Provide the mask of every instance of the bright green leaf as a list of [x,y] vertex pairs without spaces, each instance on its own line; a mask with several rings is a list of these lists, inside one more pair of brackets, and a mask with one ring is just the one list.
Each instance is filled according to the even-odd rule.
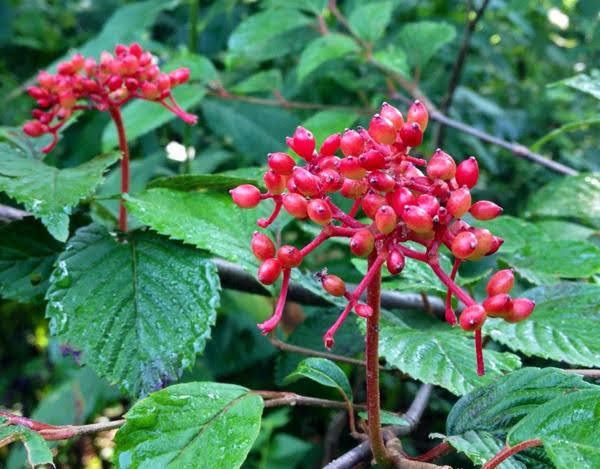
[[321,14],[327,5],[327,0],[265,0],[264,3],[269,5],[269,7],[280,7],[295,8],[301,10],[305,10],[310,12],[316,15]]
[[[380,421],[382,425],[408,426],[410,425],[408,421],[398,414],[384,410],[380,410]],[[366,411],[362,411],[358,413],[358,417],[368,420],[368,415]]]
[[256,185],[258,181],[256,179],[235,177],[222,174],[186,174],[159,178],[152,181],[147,188],[165,188],[183,191],[188,191],[201,189],[222,190],[230,189],[242,184],[252,184]]
[[357,34],[367,42],[374,43],[383,36],[388,25],[391,19],[392,13],[394,7],[392,1],[378,1],[364,4],[353,9],[349,17],[350,24]]
[[154,393],[134,404],[125,416],[126,422],[115,435],[116,448],[114,461],[117,468],[151,468],[158,467],[170,469],[178,468],[209,467],[216,469],[233,469],[241,467],[259,432],[263,405],[261,397],[240,386],[207,382],[192,382],[172,386]]
[[[531,150],[538,153],[543,145],[552,140],[567,132],[574,131],[572,130],[586,129],[590,126],[600,124],[600,118],[593,118],[589,119],[586,119],[574,122],[571,122],[553,130],[544,136],[539,139],[533,144],[530,146]],[[600,91],[600,80],[599,83],[598,88]]]
[[407,60],[407,55],[403,50],[392,45],[388,45],[386,48],[375,52],[373,56],[376,61],[387,69],[397,74],[404,76],[408,78],[410,75],[410,71]]
[[93,190],[102,182],[105,170],[118,159],[118,153],[112,153],[99,156],[76,167],[63,169],[49,166],[39,160],[26,158],[15,149],[5,144],[0,144],[0,191],[4,191],[12,198],[25,205],[26,209],[42,221],[52,235],[59,241],[66,241],[69,234],[69,216],[73,208],[82,199],[92,194]]
[[333,362],[327,359],[315,357],[311,357],[303,360],[298,364],[295,370],[284,379],[284,385],[304,377],[313,380],[325,386],[336,388],[343,395],[346,400],[353,401],[352,389],[345,373]]
[[544,234],[548,238],[556,240],[571,240],[584,241],[591,237],[596,232],[594,230],[582,225],[561,220],[544,220],[534,223]]
[[593,77],[583,73],[572,77],[561,81],[555,84],[562,84],[568,86],[577,90],[591,95],[600,100],[600,76],[595,73]]
[[281,90],[283,80],[279,69],[271,69],[269,70],[261,71],[252,75],[241,82],[230,88],[235,93],[244,94],[268,92],[273,92],[273,90]]
[[315,39],[303,50],[299,60],[297,72],[298,79],[301,83],[309,74],[328,61],[341,58],[351,53],[359,51],[359,46],[348,36],[336,33],[324,35]]
[[322,143],[328,136],[335,133],[342,132],[353,125],[359,117],[357,113],[345,110],[325,110],[316,113],[307,119],[302,124],[302,126],[310,130],[313,134],[318,144]]
[[54,466],[51,451],[43,437],[36,432],[22,425],[5,425],[5,418],[0,416],[0,447],[8,442],[21,441],[23,444],[27,453],[27,459],[28,465],[32,468],[41,465],[47,464]]
[[452,25],[442,22],[423,21],[404,25],[397,36],[398,44],[407,54],[409,65],[413,68],[423,68],[433,56],[441,47],[454,39],[456,35],[455,29]]
[[[460,435],[455,435],[447,437],[447,441],[458,451],[463,453],[476,465],[483,465],[501,451],[505,444],[501,439],[486,431],[472,431],[470,430]],[[527,467],[515,457],[510,457],[501,464],[497,466],[500,469],[527,469]]]
[[68,244],[66,250],[58,259],[47,295],[48,304],[46,314],[50,321],[50,331],[83,352],[83,361],[88,364],[99,374],[118,384],[131,395],[145,394],[179,377],[182,370],[192,364],[197,353],[202,351],[216,317],[220,285],[215,266],[198,251],[149,232],[133,232],[123,241],[118,240],[98,224],[80,228]]

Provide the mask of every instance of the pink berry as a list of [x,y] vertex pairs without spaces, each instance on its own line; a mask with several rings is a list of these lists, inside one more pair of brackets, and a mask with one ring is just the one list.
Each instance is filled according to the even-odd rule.
[[324,275],[321,280],[323,288],[330,294],[337,297],[342,296],[346,293],[346,288],[345,283],[339,276],[328,274],[330,275]]
[[396,275],[400,273],[404,269],[405,265],[405,257],[403,253],[398,249],[392,249],[389,253],[386,261],[386,265],[388,270],[392,275]]
[[492,254],[496,253],[501,246],[504,242],[503,238],[497,236],[493,236],[493,241],[492,246],[488,252],[487,251],[486,256],[492,255]]
[[333,169],[326,169],[319,172],[318,176],[321,182],[321,186],[325,192],[331,193],[339,191],[343,187],[344,179],[339,172]]
[[396,182],[394,178],[388,174],[382,171],[372,171],[368,177],[368,181],[371,188],[379,192],[387,193],[395,189]]
[[355,180],[346,178],[343,183],[340,193],[344,197],[352,199],[356,199],[362,196],[366,193],[368,189],[368,185],[365,179],[361,179]]
[[432,231],[433,227],[433,221],[431,215],[423,209],[415,205],[405,205],[402,213],[402,217],[408,228],[418,233],[427,233]]
[[353,130],[346,130],[342,136],[340,141],[340,145],[342,152],[346,156],[356,156],[360,155],[363,151],[364,146],[364,142],[363,138],[357,131]]
[[269,167],[275,172],[281,175],[288,176],[292,175],[293,170],[296,164],[296,163],[292,157],[286,153],[282,152],[278,152],[274,153],[269,153],[267,161]]
[[407,112],[407,119],[406,119],[408,123],[417,123],[424,132],[427,127],[428,123],[428,112],[425,106],[419,101],[417,100],[412,103]]
[[341,133],[336,133],[327,137],[323,142],[320,148],[319,152],[321,156],[332,156],[336,153],[340,146],[341,137]]
[[321,189],[320,184],[319,178],[311,173],[307,170],[301,167],[296,167],[293,172],[293,176],[292,177],[298,191],[304,195],[308,197],[312,197],[318,195]]
[[512,307],[509,311],[504,317],[507,322],[514,323],[519,322],[525,319],[530,316],[533,311],[535,307],[535,302],[529,299],[525,298],[517,298],[512,300]]
[[372,308],[368,305],[359,303],[354,308],[357,315],[364,318],[369,318],[373,313],[373,312]]
[[264,173],[263,178],[266,187],[271,194],[281,194],[285,190],[286,186],[286,178],[282,176],[271,170]]
[[380,144],[389,145],[395,142],[396,138],[396,130],[393,123],[389,120],[376,113],[370,121],[368,132],[371,137],[376,142]]
[[143,52],[143,50],[139,43],[131,43],[129,47],[129,53],[138,58],[140,58]]
[[340,171],[344,177],[352,179],[360,179],[366,174],[366,170],[360,165],[360,161],[358,157],[354,156],[348,156],[340,160]]
[[258,270],[258,278],[260,282],[266,285],[270,285],[274,283],[280,275],[282,266],[277,258],[271,258],[264,261],[260,266]]
[[365,229],[357,232],[352,237],[350,241],[350,249],[353,254],[357,256],[362,257],[369,255],[373,250],[375,241],[373,236],[370,231]]
[[380,207],[386,204],[386,199],[382,196],[374,192],[369,192],[363,199],[361,205],[363,211],[368,218],[374,219],[377,211]]
[[453,240],[451,245],[451,249],[452,253],[456,258],[461,259],[465,259],[471,255],[475,250],[477,246],[477,237],[472,232],[464,231],[457,234]]
[[380,232],[384,234],[388,234],[392,232],[396,227],[397,223],[397,216],[392,207],[388,205],[382,205],[377,211],[375,215],[375,224],[377,228]]
[[286,142],[292,150],[305,160],[310,161],[312,158],[316,143],[313,134],[302,126],[298,126],[295,131],[293,137],[287,137]]
[[456,166],[454,159],[442,150],[438,149],[432,157],[427,166],[427,175],[433,179],[440,179],[447,181],[451,179],[455,176]]
[[384,102],[379,113],[382,117],[387,119],[392,122],[393,125],[396,130],[400,130],[404,123],[403,115],[397,108],[391,105],[386,102]]
[[488,296],[493,296],[501,294],[505,294],[509,293],[512,289],[514,285],[514,272],[510,269],[504,269],[497,272],[491,276],[487,284],[486,289]]
[[305,219],[307,216],[307,209],[308,203],[307,199],[303,196],[299,194],[294,193],[283,194],[282,198],[283,206],[288,213],[296,218],[301,219]]
[[269,237],[262,233],[255,231],[253,234],[251,242],[251,248],[253,253],[258,260],[264,261],[275,256],[275,247],[273,243]]
[[477,160],[472,156],[467,159],[461,162],[457,167],[455,177],[457,184],[460,186],[466,185],[470,189],[474,187],[477,183],[478,178],[479,174],[479,170]]
[[408,189],[404,187],[400,187],[394,191],[386,194],[386,198],[387,202],[394,210],[398,216],[402,216],[403,210],[406,205],[414,205],[416,202],[415,198],[412,192]]
[[473,331],[481,328],[486,318],[486,312],[484,308],[480,304],[477,304],[466,307],[463,311],[460,316],[459,322],[462,329],[466,331]]
[[403,143],[410,147],[415,147],[419,146],[422,142],[423,137],[423,133],[418,123],[410,123],[406,122],[402,127],[399,132]]
[[330,169],[339,170],[341,159],[336,156],[324,156],[319,159],[317,163],[319,169],[323,170],[326,169]]
[[385,157],[382,153],[376,150],[369,150],[359,155],[359,162],[362,167],[367,170],[371,171],[381,169],[386,165]]
[[451,215],[456,218],[461,218],[469,209],[471,205],[471,195],[469,189],[465,187],[463,187],[456,190],[451,193],[446,204],[446,208]]
[[303,257],[300,251],[296,247],[289,245],[284,245],[279,248],[277,252],[277,258],[281,264],[282,268],[291,268],[299,266],[301,264]]
[[39,137],[47,131],[47,127],[36,120],[26,122],[23,126],[23,132],[31,137]]
[[512,300],[510,296],[506,293],[502,293],[497,295],[491,296],[485,299],[482,305],[486,311],[487,315],[491,317],[504,317],[512,308]]
[[252,185],[248,184],[243,184],[229,191],[233,200],[236,205],[241,208],[252,208],[257,206],[261,200],[260,195],[259,189]]
[[431,195],[427,194],[423,194],[418,197],[416,201],[416,205],[422,208],[428,212],[432,216],[437,215],[440,209],[440,204],[437,198]]
[[470,212],[473,217],[479,220],[490,220],[495,218],[503,212],[503,210],[501,207],[490,201],[483,200],[477,202],[470,207]]
[[319,199],[312,199],[308,204],[307,209],[307,213],[309,218],[316,223],[322,225],[326,225],[331,221],[332,217],[332,213],[330,208],[326,201]]
[[470,260],[477,260],[487,254],[493,246],[494,242],[494,238],[490,231],[484,228],[475,228],[472,232],[474,233],[477,239],[477,246],[475,250],[468,258]]

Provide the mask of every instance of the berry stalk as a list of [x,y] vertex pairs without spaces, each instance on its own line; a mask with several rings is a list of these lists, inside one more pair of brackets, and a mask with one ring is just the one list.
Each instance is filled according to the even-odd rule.
[[[109,109],[110,114],[116,126],[118,134],[119,146],[121,153],[121,195],[127,194],[129,191],[130,179],[130,163],[129,150],[124,127],[120,110],[118,107],[112,106]],[[119,229],[123,232],[127,232],[127,210],[124,204],[124,200],[121,198],[119,209]]]

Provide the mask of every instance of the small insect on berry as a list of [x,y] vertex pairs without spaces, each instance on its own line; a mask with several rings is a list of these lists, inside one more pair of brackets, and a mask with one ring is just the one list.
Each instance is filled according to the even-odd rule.
[[466,331],[473,331],[481,328],[485,321],[486,317],[486,312],[483,306],[478,304],[474,304],[464,309],[460,316],[459,322],[462,329]]
[[365,229],[357,232],[352,237],[350,241],[350,248],[351,252],[357,256],[362,257],[369,255],[373,250],[375,241],[373,236],[371,232]]
[[460,163],[457,167],[455,177],[456,181],[459,186],[465,185],[470,189],[474,187],[477,183],[479,174],[479,170],[477,161],[475,157],[471,156],[465,160]]
[[256,207],[259,203],[261,199],[261,195],[259,189],[252,185],[248,184],[243,184],[229,191],[235,204],[241,208],[252,208]]
[[316,223],[323,225],[329,224],[332,218],[332,213],[330,208],[328,204],[322,199],[312,199],[308,204],[307,209],[307,213],[309,218]]
[[301,252],[295,247],[290,245],[284,245],[279,248],[277,252],[277,258],[281,264],[282,268],[291,268],[296,267],[300,265],[303,259]]
[[339,277],[335,275],[330,274],[324,275],[321,279],[322,285],[325,291],[332,295],[337,297],[342,296],[346,293],[346,289],[345,282]]
[[275,247],[273,243],[269,237],[262,233],[255,231],[253,234],[251,242],[251,247],[252,251],[257,258],[258,259],[264,261],[275,256]]
[[271,258],[264,261],[260,266],[258,270],[258,278],[260,282],[266,285],[270,285],[274,283],[280,275],[281,271],[281,265],[279,260],[275,258]]
[[510,269],[503,269],[493,274],[490,278],[485,289],[489,297],[501,294],[505,294],[509,293],[512,289],[514,285],[514,272]]
[[473,217],[479,220],[490,220],[495,218],[500,215],[504,211],[501,207],[490,201],[481,200],[477,202],[470,207],[470,212]]

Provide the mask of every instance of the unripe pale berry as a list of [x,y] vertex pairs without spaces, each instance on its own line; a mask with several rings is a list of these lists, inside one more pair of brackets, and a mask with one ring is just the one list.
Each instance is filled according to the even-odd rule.
[[282,268],[291,268],[299,266],[301,264],[303,257],[300,251],[296,247],[289,245],[284,245],[279,248],[277,252],[277,258],[281,264]]
[[451,245],[451,249],[452,253],[456,258],[461,259],[465,259],[471,255],[475,250],[477,246],[477,237],[472,233],[468,231],[464,231],[457,234],[453,240]]
[[388,174],[382,171],[372,171],[368,177],[368,181],[371,188],[377,191],[386,193],[391,191],[395,189],[396,182],[394,178]]
[[483,200],[477,202],[470,207],[470,212],[473,217],[479,220],[490,220],[495,218],[503,212],[503,210],[501,207],[490,201]]
[[466,307],[463,311],[460,316],[459,322],[462,329],[466,331],[473,331],[481,328],[486,318],[486,312],[484,308],[480,304],[477,304]]
[[307,213],[310,219],[316,223],[323,225],[327,224],[331,221],[332,217],[332,213],[330,207],[324,200],[320,199],[312,199],[308,204],[307,209]]
[[271,258],[275,257],[275,247],[273,243],[269,237],[262,233],[255,231],[253,234],[251,242],[251,247],[252,251],[257,258],[258,259],[264,261]]
[[420,207],[413,205],[406,205],[402,212],[402,217],[408,228],[417,233],[427,233],[433,230],[433,221],[430,214]]
[[310,197],[316,196],[320,191],[320,186],[318,177],[314,175],[307,170],[301,167],[296,167],[293,172],[293,180],[298,191],[304,195]]
[[325,192],[335,192],[339,191],[343,187],[344,179],[339,172],[334,169],[326,169],[319,172],[318,176],[321,182],[321,186]]
[[392,232],[396,227],[397,223],[397,216],[392,207],[388,205],[382,205],[377,211],[375,215],[375,224],[377,228],[380,232],[384,234],[388,234]]
[[264,173],[263,178],[265,185],[271,194],[281,194],[285,190],[286,186],[286,179],[282,176],[271,170]]
[[258,278],[260,282],[266,285],[270,285],[274,283],[280,275],[282,266],[277,258],[271,258],[264,261],[260,266],[258,270]]
[[293,137],[287,137],[286,142],[292,150],[305,160],[310,161],[312,158],[316,143],[313,134],[302,126],[298,126],[295,131]]
[[386,265],[388,270],[392,275],[396,275],[400,273],[404,269],[405,263],[405,257],[403,253],[398,249],[392,249],[389,253],[386,261]]
[[322,285],[325,291],[334,296],[343,296],[346,292],[346,287],[344,282],[339,276],[328,274],[330,275],[324,275],[321,279]]
[[451,215],[456,218],[462,217],[469,209],[471,205],[471,195],[469,189],[465,187],[463,187],[456,190],[451,193],[446,204],[446,208]]
[[421,102],[417,100],[412,103],[407,112],[407,119],[406,119],[408,123],[417,123],[424,132],[427,127],[428,123],[428,112],[425,106]]
[[438,149],[432,157],[427,166],[427,175],[433,179],[440,179],[447,181],[451,179],[455,176],[456,166],[454,159],[442,150]]
[[335,155],[340,146],[341,137],[341,133],[336,133],[327,137],[323,142],[320,147],[319,152],[321,156],[330,156]]
[[467,159],[461,162],[457,167],[455,177],[457,184],[460,186],[466,185],[470,189],[474,187],[477,183],[478,178],[479,174],[479,170],[477,160],[472,156]]
[[487,254],[493,246],[494,242],[494,238],[490,231],[484,228],[476,228],[472,230],[477,239],[477,246],[475,250],[468,258],[468,260],[477,260]]
[[282,152],[278,152],[274,153],[270,153],[267,158],[268,166],[275,172],[281,175],[288,176],[292,175],[293,170],[296,164],[294,160],[291,156],[286,153]]
[[510,296],[506,293],[502,293],[486,298],[482,304],[488,316],[493,317],[504,317],[512,308],[512,300]]
[[379,114],[375,114],[370,122],[368,132],[371,137],[378,143],[386,145],[394,143],[396,139],[396,130],[392,122],[384,117],[380,116]]
[[519,322],[525,319],[531,315],[535,306],[535,302],[529,299],[525,298],[517,298],[512,300],[512,307],[509,311],[504,317],[507,322],[514,323]]
[[340,192],[342,196],[347,198],[354,199],[358,198],[362,196],[366,193],[368,189],[368,185],[365,179],[361,179],[355,180],[346,178],[344,181]]
[[229,191],[235,204],[241,208],[251,208],[255,207],[259,204],[260,200],[260,193],[259,189],[252,185],[248,184],[243,184]]
[[512,289],[514,285],[514,272],[510,269],[503,269],[493,274],[490,278],[487,284],[486,289],[488,296],[493,296],[501,294],[505,294],[509,293]]
[[406,205],[413,205],[417,202],[412,192],[408,189],[404,187],[400,187],[394,191],[386,194],[386,198],[387,202],[394,210],[398,216],[402,216],[403,210]]
[[339,169],[343,176],[347,178],[354,179],[359,179],[363,177],[366,173],[366,171],[360,164],[359,158],[355,156],[347,156],[341,160]]
[[305,219],[307,216],[307,209],[308,203],[307,199],[303,196],[299,194],[294,193],[283,194],[282,198],[283,206],[288,213],[296,218],[301,219]]
[[354,309],[357,315],[364,318],[368,318],[373,314],[373,310],[369,305],[365,304],[360,304],[360,303],[356,305]]
[[375,241],[373,236],[370,231],[365,229],[357,232],[352,237],[350,241],[350,246],[351,252],[357,256],[362,257],[369,255],[373,250]]
[[402,113],[395,107],[386,102],[383,102],[382,106],[379,114],[383,117],[391,121],[395,129],[398,130],[401,128],[404,123],[404,119]]
[[416,200],[416,205],[422,208],[428,212],[432,216],[437,215],[440,209],[440,204],[437,198],[431,195],[427,194],[421,194]]
[[369,150],[359,155],[359,162],[362,167],[367,170],[371,171],[380,169],[384,167],[386,163],[384,154],[376,150]]
[[386,199],[382,196],[374,192],[370,192],[362,199],[361,207],[366,216],[372,219],[374,219],[377,211],[380,207],[386,204]]
[[406,122],[402,127],[399,132],[403,143],[410,147],[415,147],[419,146],[422,142],[423,136],[423,132],[420,127],[418,123],[410,123]]
[[351,155],[356,156],[361,154],[363,150],[364,146],[364,141],[361,135],[357,131],[353,130],[346,130],[342,136],[340,142],[340,147],[342,152],[346,157]]

